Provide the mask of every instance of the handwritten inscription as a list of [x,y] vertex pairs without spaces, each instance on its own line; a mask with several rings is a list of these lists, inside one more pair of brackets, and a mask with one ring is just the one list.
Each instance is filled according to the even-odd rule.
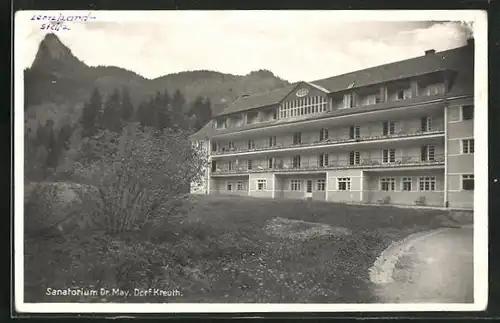
[[70,23],[75,22],[85,22],[97,19],[90,12],[86,15],[67,15],[59,13],[59,15],[34,14],[30,20],[36,21],[40,21],[45,22],[41,24],[40,30],[44,30],[55,31],[66,30],[70,30]]

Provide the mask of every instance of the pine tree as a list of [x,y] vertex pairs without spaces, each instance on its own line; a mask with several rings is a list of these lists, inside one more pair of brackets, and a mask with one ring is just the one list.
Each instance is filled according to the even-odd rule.
[[209,99],[204,99],[199,95],[195,100],[188,114],[195,117],[194,128],[197,130],[204,126],[205,124],[209,122],[212,117],[211,107]]
[[84,104],[83,112],[82,115],[81,122],[83,129],[82,137],[92,136],[96,132],[97,126],[97,121],[102,105],[102,100],[101,95],[97,88],[95,88],[91,96],[90,102]]
[[142,127],[146,126],[147,122],[147,112],[146,103],[142,102],[144,103],[140,103],[137,109],[135,119],[139,122]]
[[174,94],[172,100],[172,105],[171,103],[172,109],[172,115],[173,123],[177,125],[178,127],[183,128],[187,125],[184,124],[186,123],[184,117],[184,108],[186,101],[184,96],[181,91],[177,89]]
[[62,150],[66,150],[69,149],[69,141],[72,135],[74,130],[70,125],[66,124],[64,125],[63,125],[59,131],[57,139],[58,144]]
[[155,106],[156,122],[157,120],[156,126],[161,130],[171,126],[171,100],[167,90],[165,90],[163,94],[159,95],[157,92],[157,100],[155,100]]
[[125,123],[131,121],[131,118],[134,112],[134,108],[132,104],[128,88],[124,87],[122,90],[121,101],[122,119]]
[[122,128],[121,114],[120,105],[120,95],[118,90],[115,90],[106,100],[104,107],[104,109],[99,122],[101,129],[106,129],[117,133],[121,132]]
[[201,111],[200,115],[200,119],[199,126],[200,128],[207,124],[212,118],[212,110],[211,103],[209,98],[206,98],[204,102],[204,107]]

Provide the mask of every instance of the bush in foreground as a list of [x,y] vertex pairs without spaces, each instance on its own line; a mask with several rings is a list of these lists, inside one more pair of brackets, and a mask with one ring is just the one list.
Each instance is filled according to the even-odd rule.
[[121,232],[131,230],[147,224],[165,220],[165,216],[172,215],[181,205],[180,201],[187,197],[185,189],[193,181],[199,180],[206,162],[203,152],[192,146],[183,131],[167,129],[158,131],[149,128],[141,129],[137,124],[130,124],[119,134],[108,132],[102,132],[94,139],[93,146],[96,152],[97,158],[81,158],[79,162],[75,163],[75,174],[81,182],[95,186],[98,191],[97,197],[80,192],[80,198],[86,207],[91,209],[102,218],[103,227],[109,232]]

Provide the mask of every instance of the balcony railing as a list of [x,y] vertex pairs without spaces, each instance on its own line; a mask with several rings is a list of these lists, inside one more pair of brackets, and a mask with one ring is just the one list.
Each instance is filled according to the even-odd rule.
[[325,145],[341,145],[346,143],[361,142],[365,142],[398,138],[413,137],[444,134],[444,128],[439,128],[431,131],[421,131],[409,133],[405,132],[399,132],[389,135],[367,136],[362,136],[358,138],[350,139],[351,138],[339,139],[328,139],[321,141],[303,142],[296,144],[287,144],[278,142],[273,146],[257,146],[251,149],[245,148],[223,148],[217,151],[212,151],[211,154],[216,156],[230,154],[245,152],[254,152],[270,150],[275,150],[291,148],[307,147]]
[[262,162],[252,164],[252,168],[249,169],[245,166],[237,165],[229,169],[228,165],[224,165],[216,169],[212,174],[235,174],[248,173],[271,172],[286,172],[309,171],[334,170],[343,169],[356,169],[379,168],[391,168],[415,166],[423,166],[444,165],[445,160],[443,155],[436,155],[432,158],[422,160],[421,156],[414,156],[398,157],[393,159],[375,158],[360,158],[359,162],[355,159],[352,164],[349,161],[341,163],[337,163],[333,161],[324,166],[320,166],[318,162],[310,163],[302,163],[299,165],[294,165],[291,163],[276,163],[271,167],[267,164]]
[[321,118],[354,114],[364,112],[389,110],[394,108],[429,103],[433,103],[441,100],[445,98],[445,94],[440,93],[433,95],[420,95],[402,100],[395,100],[385,101],[373,104],[353,107],[349,108],[334,109],[319,113],[286,118],[270,119],[264,119],[254,123],[244,123],[238,127],[232,126],[216,129],[218,134],[223,134],[230,133],[234,131],[248,130],[273,125],[286,124],[293,122],[304,120],[310,120],[321,119]]

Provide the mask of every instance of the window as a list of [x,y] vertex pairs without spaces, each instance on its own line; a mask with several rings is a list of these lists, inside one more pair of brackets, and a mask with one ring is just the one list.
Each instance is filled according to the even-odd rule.
[[268,160],[268,168],[270,169],[275,168],[276,164],[276,158],[274,157],[269,157]]
[[212,152],[216,152],[217,150],[217,142],[212,142],[211,146],[212,148]]
[[216,161],[214,160],[212,160],[211,166],[211,170],[212,172],[216,172],[217,168]]
[[343,100],[343,108],[352,108],[353,104],[352,95],[350,92],[349,94],[345,94]]
[[470,154],[474,153],[474,139],[463,139],[462,142],[462,153],[465,154]]
[[327,139],[328,139],[328,129],[324,129],[324,128],[320,130],[319,135],[319,141],[323,141]]
[[231,182],[227,182],[227,191],[231,191],[232,189],[232,183]]
[[395,178],[381,178],[380,181],[380,187],[382,191],[394,191],[395,189]]
[[248,140],[248,149],[253,149],[255,148],[255,144],[254,140]]
[[383,163],[394,163],[395,161],[395,149],[384,149],[383,152]]
[[300,168],[301,166],[301,156],[297,155],[298,156],[293,156],[292,161],[292,167],[295,168]]
[[436,178],[433,176],[427,176],[425,177],[420,177],[419,180],[419,190],[422,191],[435,191],[436,189]]
[[381,102],[380,94],[373,94],[375,95],[370,95],[366,97],[364,101],[364,105],[371,105],[376,104]]
[[311,180],[307,180],[306,183],[306,192],[308,193],[312,193],[313,187],[313,181]]
[[230,171],[234,170],[234,163],[233,161],[229,161],[228,164],[228,170]]
[[266,184],[267,184],[265,179],[260,179],[258,180],[257,181],[257,189],[258,191],[262,191],[266,190]]
[[229,141],[228,144],[228,148],[230,149],[234,149],[235,146],[233,141]]
[[338,178],[337,180],[338,186],[338,190],[341,191],[349,191],[351,188],[351,179],[349,178]]
[[269,147],[275,147],[276,145],[276,136],[270,136],[269,139]]
[[294,145],[301,144],[301,132],[295,132],[293,135],[293,143]]
[[317,191],[325,191],[326,182],[327,181],[323,179],[319,179],[318,181],[317,179]]
[[299,180],[291,180],[291,190],[294,191],[301,191],[301,181]]
[[323,153],[318,156],[318,166],[320,167],[324,167],[328,166],[328,155],[327,153]]
[[303,89],[300,89],[296,92],[296,96],[299,97],[303,97],[307,95],[309,91],[309,89],[305,88],[301,88]]
[[389,135],[393,135],[395,132],[395,122],[393,121],[384,121],[383,124],[383,135],[385,136]]
[[247,112],[247,124],[252,124],[258,121],[257,119],[259,114],[255,111],[253,112]]
[[395,99],[399,101],[400,100],[406,100],[411,98],[411,88],[404,88],[406,89],[401,89],[396,92],[395,95]]
[[435,147],[432,145],[421,146],[421,161],[434,161],[435,159]]
[[474,190],[474,175],[472,174],[468,174],[466,175],[462,175],[462,190]]
[[223,120],[215,120],[216,128],[221,129],[226,128],[226,119],[221,119]]
[[349,165],[359,165],[360,163],[360,153],[357,151],[351,151],[349,154]]
[[238,181],[237,184],[237,190],[239,191],[243,191],[244,185],[243,186],[243,181]]
[[315,96],[311,97],[304,97],[291,101],[284,102],[280,106],[280,110],[279,114],[281,118],[285,118],[299,116],[301,115],[318,113],[327,111],[328,102],[326,98],[321,96]]
[[433,85],[428,85],[425,91],[425,94],[429,96],[432,95],[436,95],[444,92],[444,84],[431,84]]
[[247,169],[250,170],[252,169],[253,164],[252,160],[248,160],[247,163]]
[[403,177],[402,180],[402,190],[405,191],[411,191],[412,189],[412,178],[410,177]]
[[360,126],[352,125],[349,129],[349,139],[351,139],[360,138]]
[[474,116],[474,108],[472,105],[468,105],[466,106],[462,106],[462,120],[472,120]]
[[432,118],[427,116],[426,116],[421,118],[421,131],[424,132],[431,131],[432,125]]

